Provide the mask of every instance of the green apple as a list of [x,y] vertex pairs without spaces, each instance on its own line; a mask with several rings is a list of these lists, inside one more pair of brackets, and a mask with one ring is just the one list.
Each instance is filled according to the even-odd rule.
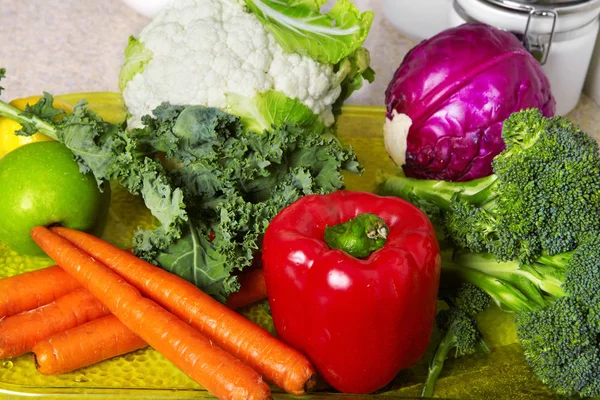
[[30,231],[33,227],[59,225],[100,235],[105,227],[110,203],[110,187],[107,183],[100,191],[93,176],[80,173],[78,165],[69,149],[57,142],[38,142],[25,145],[9,153],[0,160],[0,241],[21,255],[42,255],[43,252],[30,237]]

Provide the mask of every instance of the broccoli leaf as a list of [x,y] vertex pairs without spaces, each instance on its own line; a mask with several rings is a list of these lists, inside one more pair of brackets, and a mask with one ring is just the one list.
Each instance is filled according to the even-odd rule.
[[336,64],[350,55],[363,44],[367,36],[374,17],[373,12],[369,11],[362,13],[348,0],[339,0],[327,14],[322,14],[320,8],[325,4],[327,0],[245,0],[248,7],[274,36],[283,49],[289,52],[296,52],[305,54],[322,63],[329,64]]
[[153,57],[153,53],[145,47],[145,46],[141,41],[130,35],[125,52],[125,59],[124,64],[120,71],[119,80],[119,86],[121,91],[123,91],[128,82],[137,74],[142,72]]

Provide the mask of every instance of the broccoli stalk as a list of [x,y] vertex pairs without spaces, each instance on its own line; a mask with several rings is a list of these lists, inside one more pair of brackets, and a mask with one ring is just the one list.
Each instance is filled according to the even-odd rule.
[[474,205],[483,206],[491,201],[497,181],[497,176],[494,175],[465,182],[453,182],[438,180],[423,180],[412,178],[408,178],[400,175],[398,176],[386,176],[386,178],[379,187],[379,191],[385,194],[392,195],[406,199],[423,206],[431,205],[446,211],[450,211],[457,196],[462,200]]
[[491,296],[497,305],[506,311],[518,312],[525,310],[529,311],[546,306],[552,303],[554,299],[566,295],[562,287],[567,266],[572,254],[568,253],[555,256],[544,256],[529,264],[523,264],[513,260],[499,263],[490,253],[474,253],[463,250],[455,251],[445,250],[443,257],[442,270],[444,274],[450,274],[479,287]]
[[434,394],[435,385],[446,360],[452,349],[456,349],[456,356],[460,356],[474,353],[478,347],[489,353],[489,350],[478,329],[474,317],[490,305],[490,297],[474,285],[466,283],[461,286],[453,300],[445,300],[452,306],[448,309],[440,311],[436,318],[437,325],[442,333],[442,338],[437,347],[429,367],[427,376],[422,393],[422,397],[430,397]]

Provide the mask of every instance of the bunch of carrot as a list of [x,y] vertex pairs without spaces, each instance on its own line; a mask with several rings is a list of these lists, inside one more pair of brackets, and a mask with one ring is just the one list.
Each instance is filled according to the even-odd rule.
[[[91,365],[116,356],[128,353],[147,346],[143,340],[128,329],[115,317],[93,296],[59,266],[53,266],[7,278],[0,279],[0,359],[18,356],[31,351],[34,355],[38,372],[47,375],[59,374]],[[262,268],[246,269],[238,278],[242,289],[229,296],[227,306],[233,309],[240,308],[258,301],[266,296],[266,289]]]
[[[262,377],[292,394],[302,394],[314,387],[317,374],[308,359],[232,309],[264,297],[265,291],[261,269],[241,277],[243,291],[228,301],[228,307],[213,299],[188,282],[131,254],[93,236],[71,229],[38,227],[32,230],[32,236],[38,244],[61,267],[52,267],[0,281],[0,317],[17,314],[0,320],[0,349],[12,347],[12,352],[0,353],[0,359],[33,350],[40,372],[49,374],[68,371],[149,345],[161,353],[200,385],[219,398],[270,398],[270,390]],[[47,315],[37,317],[50,331],[20,335],[30,336],[19,349],[3,338],[4,324],[8,321],[18,327],[17,319],[29,314],[40,314],[43,309],[57,309],[69,316],[64,324],[50,323]],[[36,291],[35,296],[27,295],[25,280],[42,277],[53,284],[51,290]],[[8,305],[4,299],[13,292],[21,296],[25,290],[27,301],[21,306]],[[88,304],[73,296],[88,298]]]

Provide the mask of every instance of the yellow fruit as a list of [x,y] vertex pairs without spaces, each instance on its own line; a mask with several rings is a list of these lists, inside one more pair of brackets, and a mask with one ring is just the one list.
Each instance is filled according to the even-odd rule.
[[[0,116],[0,158],[1,158],[8,153],[24,145],[35,142],[48,141],[53,140],[38,132],[31,136],[25,136],[15,135],[15,132],[21,129],[21,125],[14,121]],[[27,104],[33,105],[39,100],[41,96],[35,96],[31,97],[16,99],[10,102],[10,104],[19,109],[24,110]],[[63,110],[68,113],[72,112],[73,106],[65,101],[55,98],[52,105],[56,108]]]

